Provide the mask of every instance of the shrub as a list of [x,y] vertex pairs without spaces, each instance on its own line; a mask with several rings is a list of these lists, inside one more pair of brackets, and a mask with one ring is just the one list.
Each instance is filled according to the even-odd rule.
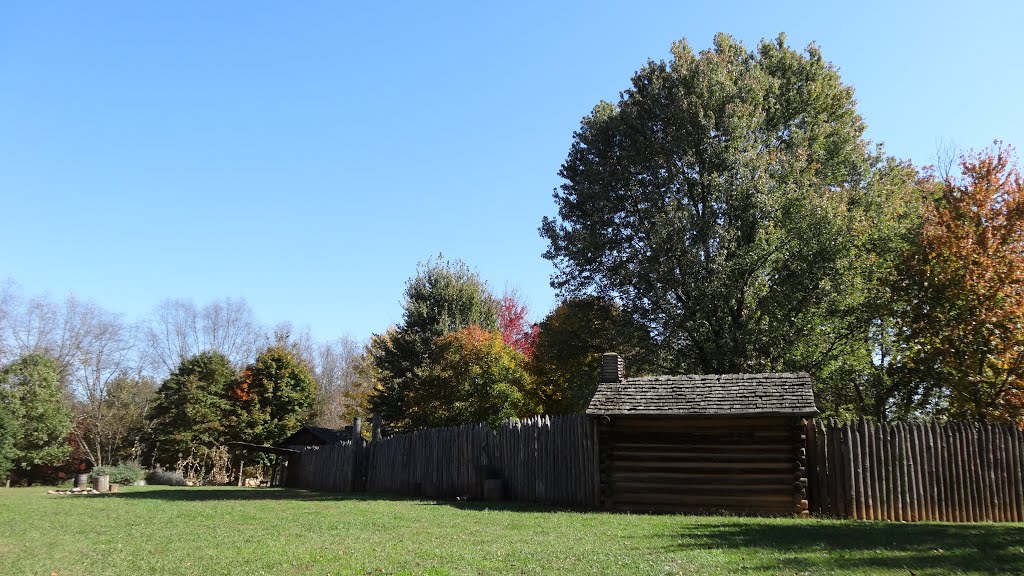
[[105,475],[109,476],[110,482],[119,484],[130,485],[135,483],[142,478],[144,471],[139,465],[132,463],[127,463],[114,466],[102,466],[94,467],[90,473],[90,478],[94,479],[99,476]]
[[187,484],[183,477],[176,472],[163,470],[153,470],[146,474],[145,480],[148,485],[186,486]]

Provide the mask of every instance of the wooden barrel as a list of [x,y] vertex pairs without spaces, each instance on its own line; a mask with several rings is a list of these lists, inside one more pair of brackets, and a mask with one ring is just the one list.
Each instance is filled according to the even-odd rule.
[[74,480],[74,488],[85,488],[89,486],[89,474],[85,473],[80,474],[76,474]]
[[102,475],[93,479],[93,489],[99,492],[109,492],[109,475]]

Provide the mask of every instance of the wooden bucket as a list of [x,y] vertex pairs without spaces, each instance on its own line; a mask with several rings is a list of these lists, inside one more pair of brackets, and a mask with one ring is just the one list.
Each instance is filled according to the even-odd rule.
[[99,492],[108,492],[110,487],[109,479],[109,475],[102,475],[93,479],[93,489]]

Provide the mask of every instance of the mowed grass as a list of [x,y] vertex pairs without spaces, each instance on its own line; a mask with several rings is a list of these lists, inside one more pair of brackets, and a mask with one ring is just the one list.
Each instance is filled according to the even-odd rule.
[[483,503],[435,502],[274,489],[137,487],[124,489],[122,494],[86,497],[46,495],[46,488],[0,489],[0,575],[91,575],[428,574],[856,574],[1024,574],[1024,524],[902,524],[815,520],[586,513]]

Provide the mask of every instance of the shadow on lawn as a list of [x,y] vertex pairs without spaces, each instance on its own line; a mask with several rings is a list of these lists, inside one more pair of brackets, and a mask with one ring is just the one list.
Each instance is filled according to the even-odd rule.
[[489,511],[556,512],[569,510],[563,507],[546,506],[541,504],[506,501],[493,501],[419,498],[412,496],[396,494],[330,492],[280,488],[216,487],[173,487],[151,486],[143,489],[130,488],[110,497],[130,499],[159,500],[179,502],[243,501],[324,501],[405,501],[421,506],[447,506],[470,511]]
[[116,494],[116,498],[161,500],[179,502],[240,501],[263,501],[274,500],[287,501],[291,500],[304,501],[340,501],[351,500],[360,501],[401,499],[401,497],[392,495],[360,494],[329,492],[321,492],[293,489],[270,488],[226,487],[159,487],[153,486],[142,489],[128,489]]
[[[1024,574],[1024,528],[1019,525],[981,524],[907,524],[864,522],[829,522],[809,521],[788,523],[735,521],[702,523],[688,526],[668,536],[677,543],[668,547],[674,551],[714,548],[731,548],[743,554],[745,567],[771,571],[783,569],[786,573],[817,572],[823,570],[897,570],[908,574],[947,573]],[[775,558],[769,563],[763,561],[765,557]]]

